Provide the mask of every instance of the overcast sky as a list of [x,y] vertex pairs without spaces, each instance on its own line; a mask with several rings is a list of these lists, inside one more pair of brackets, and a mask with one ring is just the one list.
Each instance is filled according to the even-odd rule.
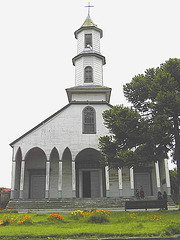
[[[0,0],[0,81],[1,85],[0,102],[0,109],[1,113],[0,124],[1,128],[0,147],[0,187],[10,187],[11,181],[11,170],[12,150],[9,144],[51,115],[68,103],[65,89],[75,85],[75,69],[72,63],[72,58],[77,54],[77,42],[74,36],[74,32],[82,25],[87,16],[87,8],[83,7],[88,4],[88,0]],[[106,58],[106,64],[104,67],[104,85],[112,88],[111,105],[122,104],[126,105],[128,104],[123,95],[123,85],[129,82],[135,75],[143,73],[147,68],[156,67],[170,58],[180,58],[180,0],[114,0],[108,1],[96,0],[92,0],[91,3],[95,8],[91,8],[91,18],[103,32],[103,37],[101,40],[101,52]]]

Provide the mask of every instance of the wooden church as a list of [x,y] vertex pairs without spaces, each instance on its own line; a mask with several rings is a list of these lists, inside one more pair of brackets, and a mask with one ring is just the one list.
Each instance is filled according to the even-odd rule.
[[134,197],[136,188],[143,187],[146,197],[156,197],[158,191],[166,191],[170,196],[170,183],[168,165],[166,158],[162,164],[157,163],[151,164],[145,168],[124,168],[116,170],[114,169],[109,170],[108,167],[103,167],[99,164],[98,137],[110,134],[104,125],[102,115],[103,111],[111,108],[110,102],[111,88],[104,86],[103,81],[103,67],[106,63],[106,58],[100,53],[100,41],[103,36],[103,32],[92,20],[89,13],[87,18],[80,28],[74,32],[77,43],[77,54],[72,60],[75,70],[75,86],[67,89],[66,90],[69,103],[61,109],[10,144],[13,149],[12,164],[12,175],[11,200],[28,199],[70,199],[74,198],[78,199],[111,198],[120,198]]

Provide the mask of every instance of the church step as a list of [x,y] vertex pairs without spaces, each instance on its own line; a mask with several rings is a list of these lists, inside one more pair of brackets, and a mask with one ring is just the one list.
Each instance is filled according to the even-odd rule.
[[94,208],[107,208],[105,209],[112,208],[124,208],[126,199],[74,199],[68,200],[14,200],[9,202],[7,206],[8,209],[14,209],[12,208],[19,209],[68,209],[73,209],[75,210],[80,209],[82,210]]
[[[93,208],[99,208],[115,210],[124,210],[125,208],[125,202],[131,200],[136,200],[136,198],[102,198],[98,199],[73,199],[45,200],[37,200],[33,199],[33,200],[28,199],[28,200],[10,200],[7,206],[8,209],[15,209],[20,210],[26,209],[37,210],[41,209],[42,210],[54,209],[58,210],[68,210],[66,211],[75,210],[90,210]],[[172,199],[168,197],[168,209],[170,210],[177,209],[177,208]],[[156,198],[150,198],[152,200]]]

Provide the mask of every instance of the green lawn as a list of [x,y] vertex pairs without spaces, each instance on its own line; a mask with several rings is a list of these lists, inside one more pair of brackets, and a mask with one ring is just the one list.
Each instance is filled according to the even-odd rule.
[[[95,223],[89,222],[91,216],[84,212],[81,216],[79,211],[75,216],[70,213],[60,213],[64,220],[60,220],[59,213],[56,220],[56,214],[48,219],[50,214],[36,213],[19,214],[17,213],[7,213],[0,211],[0,224],[7,218],[11,223],[3,225],[0,225],[0,239],[59,239],[76,238],[74,239],[87,238],[124,237],[139,237],[162,236],[166,237],[171,235],[180,234],[180,211],[167,211],[145,212],[112,212],[108,215],[104,214],[106,219],[109,222],[99,223]],[[101,212],[93,214],[98,216],[103,215]]]

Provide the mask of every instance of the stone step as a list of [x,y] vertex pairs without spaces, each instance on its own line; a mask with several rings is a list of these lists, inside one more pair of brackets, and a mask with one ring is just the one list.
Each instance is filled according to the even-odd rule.
[[70,199],[68,200],[19,200],[14,200],[9,202],[7,206],[8,209],[14,209],[12,208],[19,209],[67,209],[65,210],[72,209],[76,209],[74,210],[80,209],[82,210],[96,208],[102,208],[106,209],[111,208],[124,208],[126,199],[78,199]]
[[[110,209],[116,211],[125,209],[125,202],[131,200],[136,200],[136,198],[101,198],[97,199],[62,199],[38,200],[32,199],[34,200],[27,199],[29,200],[15,200],[9,201],[8,205],[7,206],[8,209],[27,210],[47,210],[45,211],[52,210],[61,210],[65,211],[84,210],[90,210],[93,208]],[[174,210],[178,209],[171,198],[168,198],[168,209],[170,210]],[[152,200],[157,198],[150,198]]]

